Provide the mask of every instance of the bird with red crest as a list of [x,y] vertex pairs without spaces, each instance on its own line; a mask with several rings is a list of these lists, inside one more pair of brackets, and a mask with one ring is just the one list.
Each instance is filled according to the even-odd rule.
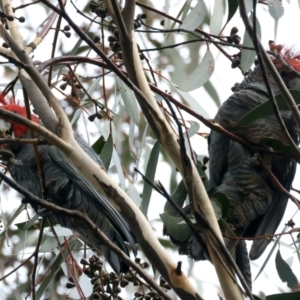
[[[116,244],[121,250],[129,255],[129,248],[136,254],[135,238],[126,222],[116,209],[110,204],[108,200],[98,193],[84,177],[78,173],[59,149],[51,145],[39,145],[38,150],[44,178],[46,200],[67,209],[79,211],[87,215],[92,222],[106,234],[108,238]],[[24,188],[38,197],[42,198],[42,193],[40,181],[40,177],[33,147],[31,144],[19,144],[10,148],[15,158],[8,161],[8,168],[15,181]],[[80,221],[64,214],[55,214],[47,211],[43,208],[32,205],[36,212],[42,216],[46,214],[49,219],[55,224],[57,223],[74,231],[95,250],[100,251],[102,255],[106,258],[110,265],[116,273],[126,273],[129,269],[128,265],[119,258],[117,254],[101,243],[93,230]],[[30,134],[28,128],[15,122],[0,119],[0,130],[2,137],[29,138]],[[25,107],[14,103],[14,97],[8,98],[1,94],[0,97],[1,107],[11,112],[13,112],[25,118],[28,117]],[[103,168],[105,167],[98,155],[78,136],[74,134],[77,142],[82,149],[97,163]],[[40,125],[40,119],[35,115],[31,113],[30,120]],[[25,203],[30,203],[30,199],[26,199]]]
[[[272,179],[266,170],[257,160],[255,154],[245,146],[234,141],[224,134],[212,131],[209,137],[209,168],[211,189],[209,193],[210,198],[217,206],[221,204],[217,199],[220,193],[225,194],[229,201],[229,208],[225,220],[229,226],[223,229],[227,249],[231,252],[249,285],[251,286],[251,273],[247,250],[244,238],[254,238],[249,255],[252,260],[260,257],[270,242],[265,236],[274,234],[283,217],[288,201],[288,196],[277,188],[273,183]],[[269,115],[263,118],[257,118],[251,122],[242,124],[237,123],[248,113],[270,99],[262,74],[261,66],[257,65],[245,78],[242,83],[238,84],[232,89],[234,94],[225,101],[216,114],[214,121],[233,134],[262,149],[259,153],[262,157],[266,165],[284,188],[289,191],[295,175],[296,163],[289,157],[272,153],[272,149],[263,144],[264,139],[271,139],[278,140],[286,145],[290,145],[289,139],[283,130],[274,114]],[[270,48],[272,61],[288,88],[300,89],[300,54],[288,48],[270,42]],[[175,244],[179,245],[179,253],[188,255],[195,260],[205,260],[209,258],[207,251],[203,248],[204,242],[201,246],[192,234],[185,242],[179,242],[172,239]],[[290,110],[282,110],[280,113],[287,131],[297,145],[298,143],[298,133]],[[267,76],[273,95],[279,94],[279,89],[271,75],[267,71]],[[190,208],[186,206],[185,211],[190,212]],[[235,237],[241,237],[240,241]],[[235,236],[231,236],[233,231]]]

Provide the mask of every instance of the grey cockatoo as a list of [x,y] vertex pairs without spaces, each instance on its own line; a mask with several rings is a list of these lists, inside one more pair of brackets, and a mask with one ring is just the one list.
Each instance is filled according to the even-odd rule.
[[[270,241],[263,238],[267,234],[274,234],[283,217],[288,201],[288,197],[277,189],[273,184],[269,176],[255,158],[250,149],[232,140],[225,135],[212,130],[208,142],[210,183],[212,189],[209,192],[210,199],[218,205],[216,194],[220,192],[226,195],[229,200],[229,211],[225,219],[237,237],[262,237],[254,240],[249,255],[251,259],[257,259],[264,251]],[[277,118],[273,115],[259,119],[244,125],[235,125],[239,120],[256,107],[270,99],[263,80],[260,66],[256,66],[254,70],[247,76],[241,84],[235,86],[234,94],[225,101],[215,116],[214,120],[227,130],[253,144],[259,144],[262,138],[271,138],[279,140],[289,146],[289,141],[279,125]],[[267,165],[285,189],[289,191],[295,175],[296,163],[286,156],[274,155],[262,151],[262,156]],[[235,256],[236,260],[249,284],[251,284],[251,278],[250,267],[245,242],[241,240],[224,238],[227,249]],[[208,258],[203,249],[192,234],[189,239],[182,243],[177,242],[172,239],[175,244],[179,246],[179,252],[187,255],[196,260],[203,260]],[[277,60],[272,59],[288,88],[300,89],[300,80]],[[298,144],[298,136],[295,124],[289,111],[283,110],[281,115],[288,130],[294,141]],[[300,63],[298,55],[293,55],[290,50],[280,52],[284,60],[298,71],[300,70]],[[278,94],[279,90],[270,75],[269,80],[273,94]],[[223,228],[225,235],[233,235]],[[190,213],[190,207],[185,207],[185,212]]]
[[[60,150],[54,146],[46,145],[40,145],[38,148],[45,179],[46,195],[47,200],[59,206],[73,210],[77,210],[85,214],[122,250],[128,255],[129,251],[125,243],[126,241],[136,255],[136,250],[135,239],[128,225],[112,205],[89,184],[72,166]],[[29,144],[22,144],[11,149],[15,156],[14,163],[10,164],[10,170],[15,181],[38,197],[42,196],[39,176],[34,153],[33,146]],[[50,213],[46,215],[53,221],[78,233],[89,244],[96,249],[101,251],[115,272],[119,273],[128,271],[128,266],[113,252],[108,248],[101,244],[94,234],[92,229],[89,229],[80,221],[64,215]],[[27,128],[18,124],[0,120],[0,130],[13,132],[15,137],[18,138],[29,136]],[[75,136],[78,143],[89,156],[103,168],[102,162],[96,153],[79,137]],[[24,107],[13,104],[2,105],[3,108],[16,113],[26,118],[26,111]],[[39,124],[39,119],[34,115],[32,115],[32,120]],[[35,210],[39,211],[38,207],[34,207]]]

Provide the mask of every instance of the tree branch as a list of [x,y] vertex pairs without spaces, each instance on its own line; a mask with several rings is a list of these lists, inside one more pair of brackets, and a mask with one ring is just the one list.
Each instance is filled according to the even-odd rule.
[[11,187],[26,197],[26,203],[33,203],[40,206],[44,207],[50,211],[56,213],[63,214],[81,221],[90,229],[95,233],[101,242],[107,246],[121,258],[127,265],[131,267],[162,297],[167,300],[172,300],[161,287],[147,274],[144,271],[139,265],[135,263],[117,246],[87,217],[87,215],[76,210],[71,210],[63,208],[45,200],[41,199],[37,197],[33,194],[25,189],[14,181],[1,172],[0,173],[0,178]]

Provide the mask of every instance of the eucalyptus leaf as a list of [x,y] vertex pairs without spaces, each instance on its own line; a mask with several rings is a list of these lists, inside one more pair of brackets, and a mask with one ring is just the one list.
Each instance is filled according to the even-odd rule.
[[[157,165],[160,151],[160,144],[158,140],[153,147],[148,161],[145,175],[149,181],[153,182],[154,181],[156,169],[157,169]],[[152,188],[146,181],[144,184],[142,199],[141,208],[142,213],[147,217],[148,210],[151,196],[152,192]]]
[[266,296],[266,300],[299,300],[300,298],[300,291],[292,293],[287,293],[275,294]]
[[178,89],[175,87],[177,92],[178,92],[182,99],[183,99],[184,103],[187,103],[190,107],[194,109],[194,111],[203,116],[204,117],[209,119],[210,117],[209,115],[204,108],[200,105],[198,101],[194,98],[187,92],[182,91]]
[[238,8],[238,0],[228,0],[228,15],[226,23],[227,26],[227,24],[232,18],[235,14]]
[[138,105],[135,97],[134,94],[131,89],[129,89],[122,80],[118,77],[116,77],[116,81],[119,90],[126,109],[133,122],[137,125],[138,125],[140,119],[140,115]]
[[115,148],[113,146],[113,152],[112,157],[115,164],[120,182],[120,184],[121,188],[125,191],[126,186],[125,185],[125,180],[123,171],[122,166],[120,160],[120,158]]
[[207,9],[204,1],[203,0],[199,0],[195,7],[191,9],[190,13],[186,16],[183,22],[180,26],[179,28],[191,31],[193,31],[197,28],[199,27],[207,13]]
[[106,142],[105,141],[104,137],[102,136],[99,138],[98,138],[96,142],[92,145],[92,148],[99,156]]
[[269,0],[267,1],[269,13],[274,19],[275,20],[279,20],[284,14],[284,9],[283,5],[282,0]]
[[[182,179],[178,185],[177,185],[176,189],[172,192],[171,197],[176,204],[181,208],[182,208],[187,196],[187,191],[184,183]],[[177,211],[170,202],[167,201],[164,207],[164,212],[168,213],[170,215],[177,215],[178,213]]]
[[[79,285],[83,294],[86,298],[90,297],[93,291],[93,286],[89,277],[84,273],[82,273],[78,281],[78,285]],[[68,295],[70,299],[82,299],[81,295],[78,292],[77,288],[75,287],[71,289],[69,295]]]
[[300,163],[300,157],[298,153],[292,146],[284,144],[281,140],[279,140],[271,138],[261,138],[259,143],[266,146],[270,147],[274,150],[293,158],[299,163]]
[[215,0],[214,2],[214,6],[211,17],[210,18],[210,33],[216,35],[218,35],[220,32],[222,27],[223,21],[224,15],[225,17],[226,5],[226,1],[224,0]]
[[276,268],[279,276],[282,281],[283,282],[287,282],[288,287],[293,288],[297,286],[298,285],[298,281],[291,268],[283,259],[281,255],[280,250],[278,250],[275,261],[276,265]]
[[[229,200],[225,193],[217,192],[213,194],[213,198],[217,200],[219,204],[218,206],[220,210],[220,205],[221,207],[221,216],[224,220],[225,219],[229,212]],[[214,204],[213,200],[212,203],[213,204]]]
[[207,48],[207,50],[201,62],[200,63],[189,76],[188,74],[187,78],[180,84],[179,85],[179,89],[183,91],[188,92],[196,89],[204,85],[210,78],[213,73],[215,67],[215,63],[214,58],[209,48]]
[[193,0],[186,0],[177,16],[177,20],[181,15],[181,21],[184,21],[187,15],[191,5],[192,1]]
[[[250,111],[246,114],[239,120],[236,122],[231,122],[232,127],[233,126],[242,126],[250,123],[256,120],[267,117],[271,115],[274,115],[274,111],[272,103],[270,99],[269,100],[259,105]],[[281,93],[276,95],[275,96],[275,100],[277,104],[279,110],[287,110],[289,109],[285,100]],[[298,90],[289,90],[290,93],[296,103],[296,104],[300,104],[300,91]]]
[[284,14],[284,9],[283,4],[281,0],[268,0],[267,3],[268,4],[269,14],[273,17],[275,21],[274,28],[274,40],[276,41],[277,34],[278,28],[278,24],[279,20]]
[[196,121],[188,121],[187,119],[187,121],[190,125],[189,129],[187,130],[188,134],[188,135],[190,138],[197,134],[200,128],[200,124]]
[[[244,72],[248,71],[253,63],[256,56],[256,54],[255,50],[242,49],[241,54],[241,67]],[[247,31],[245,31],[243,41],[243,45],[246,47],[254,47],[253,43]],[[261,28],[258,19],[256,19],[256,33],[259,38],[261,38]],[[253,19],[253,15],[251,11],[250,19],[252,23],[254,22]]]
[[63,256],[62,253],[57,254],[51,261],[49,264],[48,271],[46,271],[45,275],[41,283],[36,292],[35,298],[38,300],[42,298],[43,297],[46,290],[60,269],[65,257],[69,257],[69,251],[70,251],[74,249],[79,249],[82,245],[80,241],[76,239],[77,240],[73,240],[68,243],[68,247],[63,252]]
[[126,194],[127,192],[127,194],[133,201],[139,208],[141,204],[141,197],[135,186],[131,183],[129,183],[129,184]]
[[112,135],[110,134],[105,144],[102,149],[100,156],[101,159],[107,171],[109,168],[109,166],[111,161],[113,150],[113,142]]
[[185,223],[182,217],[178,217],[172,216],[166,213],[164,213],[159,215],[164,224],[170,236],[175,239],[175,240],[180,242],[184,242],[191,236],[192,232],[188,225]]
[[4,225],[5,225],[3,229],[1,230],[0,234],[0,238],[4,235],[5,235],[8,229],[13,223],[14,221],[20,214],[24,209],[25,208],[25,204],[21,203],[20,205],[13,214],[10,218],[7,224],[5,221]]

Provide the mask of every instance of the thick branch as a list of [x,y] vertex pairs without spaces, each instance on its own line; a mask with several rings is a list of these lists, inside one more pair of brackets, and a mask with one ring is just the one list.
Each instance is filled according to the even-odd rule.
[[[0,27],[0,33],[8,38],[11,47],[16,53],[21,61],[27,63],[24,67],[50,104],[60,121],[60,128],[64,133],[60,136],[68,143],[61,141],[62,144],[57,143],[56,146],[65,154],[67,158],[73,165],[99,193],[104,194],[120,212],[129,224],[135,235],[141,247],[153,264],[160,272],[165,279],[170,283],[181,297],[186,300],[195,299],[196,292],[193,287],[189,284],[188,279],[183,275],[179,275],[175,273],[176,265],[166,251],[161,245],[155,235],[151,227],[143,215],[123,190],[114,182],[110,178],[105,171],[88,156],[78,145],[75,141],[69,124],[65,120],[66,117],[63,112],[45,81],[39,74],[24,51],[23,51],[11,40],[3,27]],[[129,86],[132,89],[142,97],[143,95],[118,68],[72,21],[68,16],[64,10],[63,5],[61,5],[61,11],[47,1],[41,0],[63,16],[75,30],[104,60]],[[44,121],[45,115],[40,115],[47,129],[52,125]],[[37,108],[38,104],[33,102],[33,107]],[[189,291],[185,291],[188,285]]]
[[147,274],[144,271],[139,265],[135,263],[118,247],[89,219],[87,215],[80,212],[76,210],[71,210],[63,208],[45,200],[39,198],[34,195],[12,180],[0,171],[0,178],[10,186],[17,191],[25,196],[28,203],[33,203],[37,205],[41,206],[47,209],[52,212],[66,215],[79,220],[83,222],[88,228],[92,230],[100,241],[107,246],[114,252],[127,264],[134,270],[162,297],[167,300],[172,300],[161,287]]
[[[134,31],[131,31],[131,37],[119,33],[120,42],[122,49],[124,63],[130,79],[141,91],[146,97],[141,97],[136,92],[136,96],[142,110],[151,128],[181,174],[187,188],[190,198],[195,200],[199,206],[197,208],[206,216],[208,221],[218,237],[223,240],[221,232],[213,210],[212,206],[200,177],[194,164],[190,165],[188,176],[187,176],[185,167],[182,163],[180,149],[177,141],[178,137],[174,132],[159,107],[150,89],[142,67],[136,42]],[[223,266],[217,256],[215,251],[208,245],[211,258],[214,264],[226,298],[229,299],[243,299],[239,288],[235,283],[226,269],[230,270],[232,269],[230,265]],[[214,240],[214,246],[221,254],[222,251],[209,231],[203,228],[203,232],[206,236],[208,240]],[[114,11],[109,11],[116,25],[121,22],[117,19],[119,14]]]

